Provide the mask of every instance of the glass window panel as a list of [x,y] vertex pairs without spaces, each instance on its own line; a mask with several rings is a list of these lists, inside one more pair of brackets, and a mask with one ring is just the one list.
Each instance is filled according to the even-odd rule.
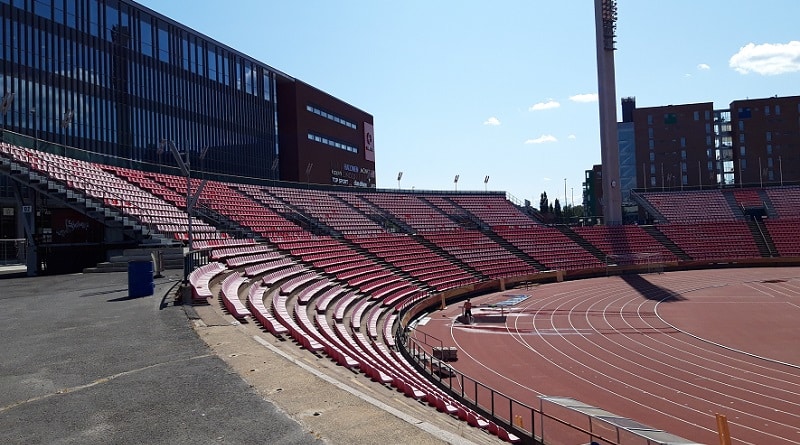
[[99,36],[100,25],[99,24],[99,6],[97,0],[89,0],[89,16],[88,14],[89,22],[89,31],[91,35],[95,36]]
[[118,31],[119,23],[119,11],[115,7],[110,4],[106,5],[105,29],[106,27],[106,40],[113,41],[114,37],[114,33]]
[[144,55],[152,57],[153,55],[153,44],[152,27],[149,21],[151,17],[144,15],[141,20],[140,25],[140,33],[141,51]]
[[170,57],[169,48],[169,32],[165,29],[163,24],[159,24],[157,31],[158,35],[158,49],[159,59],[163,62],[170,62],[169,55]]
[[43,17],[47,19],[52,19],[52,8],[51,1],[34,0],[34,13],[39,16]]

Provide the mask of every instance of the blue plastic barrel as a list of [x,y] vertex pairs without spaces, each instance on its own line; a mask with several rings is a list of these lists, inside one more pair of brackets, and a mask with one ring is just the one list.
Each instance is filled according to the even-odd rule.
[[130,261],[128,264],[128,283],[129,297],[133,298],[137,297],[154,295],[153,265],[153,261]]

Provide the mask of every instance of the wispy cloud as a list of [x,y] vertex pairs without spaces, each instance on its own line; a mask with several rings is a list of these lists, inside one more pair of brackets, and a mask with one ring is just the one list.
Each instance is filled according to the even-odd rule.
[[729,66],[741,74],[747,74],[751,72],[763,75],[777,75],[787,73],[800,71],[800,41],[791,41],[787,43],[783,43],[769,44],[771,43],[759,44],[749,43],[743,47],[729,59]]
[[706,71],[711,69],[711,68],[708,64],[702,63],[701,63],[697,65],[697,70],[702,71]]
[[557,142],[557,138],[552,135],[543,135],[535,139],[529,139],[524,142],[526,144],[535,144],[552,143]]
[[487,119],[487,120],[483,122],[483,125],[496,126],[502,125],[499,119],[493,116]]
[[577,139],[576,135],[572,134],[570,134],[569,136],[568,134],[568,139],[573,140]]
[[529,111],[538,111],[556,108],[560,107],[560,103],[552,99],[549,99],[545,102],[540,102],[533,105],[529,107]]
[[580,94],[574,95],[569,97],[569,100],[574,102],[585,103],[598,102],[598,93],[588,93],[586,94]]

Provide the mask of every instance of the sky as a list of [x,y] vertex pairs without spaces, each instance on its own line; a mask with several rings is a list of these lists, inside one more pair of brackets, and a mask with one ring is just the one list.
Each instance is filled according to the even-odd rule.
[[[566,204],[580,204],[585,171],[600,163],[594,12],[593,0],[538,1],[534,0],[393,0],[232,0],[228,2],[205,0],[147,0],[140,3],[268,65],[332,95],[374,116],[377,187],[428,190],[499,190],[538,206],[541,192]],[[726,108],[734,100],[800,95],[800,0],[670,0],[618,0],[617,50],[615,56],[617,107],[622,97],[636,97],[637,108],[713,101],[715,108]]]

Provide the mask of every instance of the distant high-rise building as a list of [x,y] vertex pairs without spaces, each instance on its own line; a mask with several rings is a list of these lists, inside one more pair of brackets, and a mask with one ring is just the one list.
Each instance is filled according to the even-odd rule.
[[634,184],[637,189],[672,189],[751,185],[766,186],[800,181],[800,96],[788,96],[733,101],[728,109],[715,109],[712,102],[639,108],[629,98],[623,99],[623,122],[618,123],[621,179],[624,193],[629,192],[628,186]]
[[739,100],[731,102],[729,111],[732,149],[731,153],[732,167],[735,173],[733,180],[736,184],[769,185],[800,181],[800,96]]

